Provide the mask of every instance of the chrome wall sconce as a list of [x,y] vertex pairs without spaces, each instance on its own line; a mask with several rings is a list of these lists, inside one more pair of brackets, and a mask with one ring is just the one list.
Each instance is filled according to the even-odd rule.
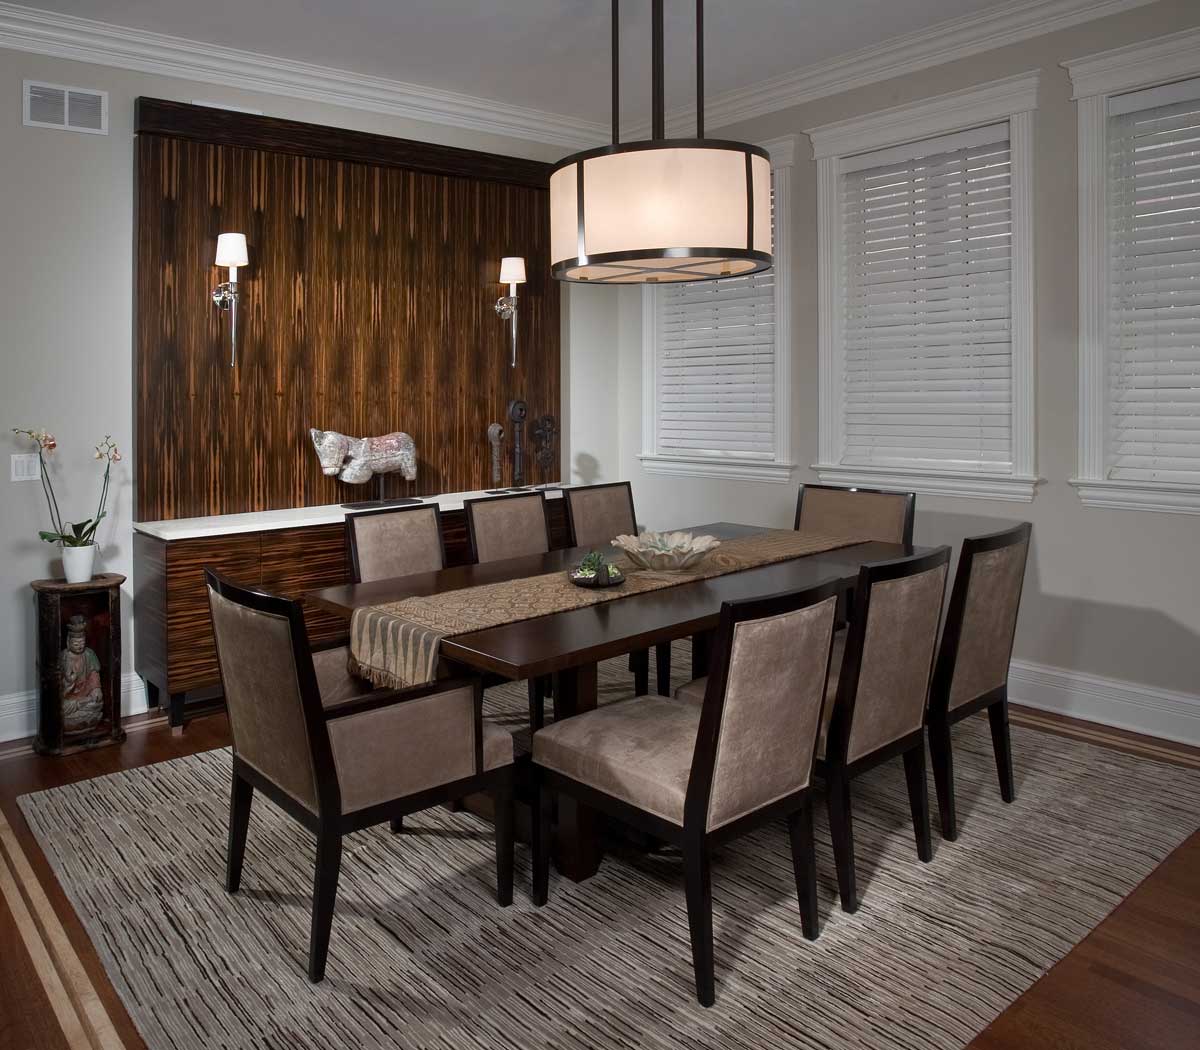
[[517,285],[526,281],[525,260],[521,257],[502,257],[499,283],[508,285],[508,295],[498,298],[495,305],[495,311],[502,319],[510,321],[510,334],[511,366],[515,368],[517,361],[517,314],[518,308]]
[[245,235],[240,233],[221,233],[218,237],[215,266],[229,268],[229,280],[219,285],[212,293],[212,301],[217,307],[230,313],[231,352],[230,364],[233,368],[236,364],[237,309],[239,296],[237,281],[238,268],[248,265],[247,243]]

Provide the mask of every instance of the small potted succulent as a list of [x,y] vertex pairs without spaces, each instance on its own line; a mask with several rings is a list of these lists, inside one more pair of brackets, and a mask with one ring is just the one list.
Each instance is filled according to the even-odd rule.
[[68,583],[85,583],[92,579],[96,548],[95,535],[99,525],[106,515],[106,505],[113,463],[121,461],[121,454],[109,434],[95,448],[93,459],[105,462],[101,491],[97,510],[94,516],[78,522],[64,522],[47,466],[47,457],[53,454],[58,444],[53,435],[44,430],[13,428],[13,433],[34,442],[39,459],[40,475],[53,529],[39,531],[39,537],[46,542],[58,544],[61,549],[64,573]]
[[569,574],[570,581],[578,586],[592,588],[616,586],[624,581],[624,577],[620,570],[598,551],[591,551]]

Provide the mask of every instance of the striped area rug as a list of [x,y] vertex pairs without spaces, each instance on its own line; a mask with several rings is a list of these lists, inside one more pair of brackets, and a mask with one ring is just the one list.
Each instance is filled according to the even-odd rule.
[[[231,898],[222,891],[230,753],[215,751],[27,796],[20,805],[151,1050],[453,1048],[959,1048],[1079,940],[1200,823],[1200,771],[1151,762],[1014,726],[1018,800],[1008,807],[998,799],[986,720],[972,719],[955,730],[961,835],[952,845],[936,838],[933,864],[917,862],[899,761],[855,781],[861,910],[849,917],[838,909],[827,822],[817,816],[822,934],[816,943],[802,940],[785,830],[773,826],[721,849],[713,867],[718,1003],[707,1011],[695,1003],[679,856],[671,852],[610,854],[597,877],[578,886],[552,876],[550,905],[540,910],[528,904],[528,849],[517,847],[517,903],[503,911],[493,903],[494,869],[490,827],[472,815],[435,809],[408,819],[409,833],[394,837],[382,826],[347,840],[326,981],[315,988],[304,979],[314,847],[306,833],[260,798],[254,806],[241,893]],[[517,726],[526,705],[523,688],[489,691],[491,715]],[[632,679],[621,661],[602,668],[603,699],[626,695]],[[687,667],[687,649],[677,646],[674,667]]]

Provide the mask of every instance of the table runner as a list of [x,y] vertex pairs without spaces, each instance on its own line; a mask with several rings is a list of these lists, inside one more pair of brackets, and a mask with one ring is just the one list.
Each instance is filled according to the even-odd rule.
[[860,543],[862,539],[788,530],[770,530],[721,542],[701,564],[685,572],[664,573],[636,568],[621,554],[611,558],[626,576],[626,582],[618,587],[589,589],[573,585],[564,570],[355,609],[351,619],[350,671],[380,688],[403,688],[432,682],[436,676],[441,640],[448,637],[576,609]]

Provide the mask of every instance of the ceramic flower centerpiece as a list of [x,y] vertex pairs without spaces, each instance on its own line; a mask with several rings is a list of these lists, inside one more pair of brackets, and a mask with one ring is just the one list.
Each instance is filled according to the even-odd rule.
[[105,463],[102,485],[97,511],[93,517],[76,522],[64,522],[47,466],[47,457],[53,454],[58,444],[53,435],[44,430],[12,428],[14,433],[35,443],[39,460],[40,475],[53,529],[39,531],[39,537],[46,542],[58,544],[61,548],[64,572],[67,583],[85,583],[92,579],[96,548],[95,535],[100,523],[106,515],[106,505],[113,463],[121,461],[121,454],[109,434],[95,448],[94,459]]
[[720,541],[710,535],[697,536],[689,532],[643,532],[636,537],[629,535],[620,535],[611,541],[613,545],[621,549],[634,564],[642,568],[663,572],[680,572],[695,567],[713,550],[720,545]]

